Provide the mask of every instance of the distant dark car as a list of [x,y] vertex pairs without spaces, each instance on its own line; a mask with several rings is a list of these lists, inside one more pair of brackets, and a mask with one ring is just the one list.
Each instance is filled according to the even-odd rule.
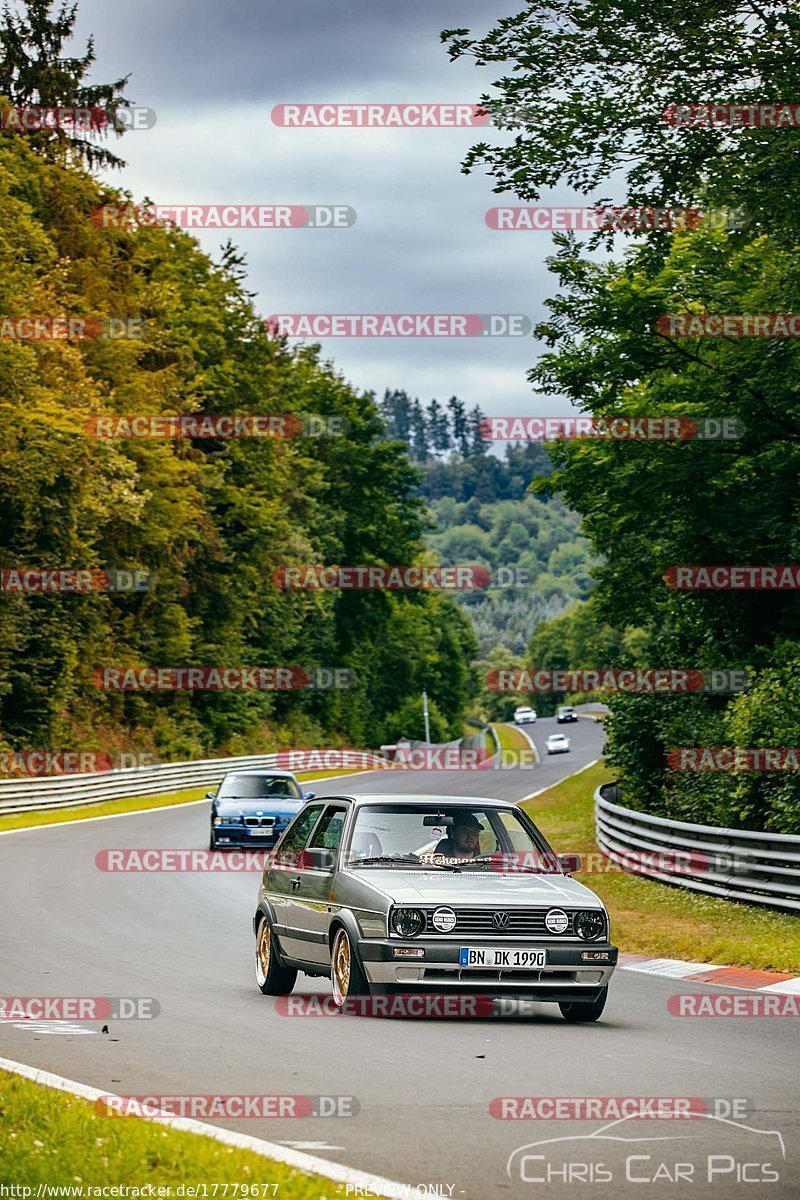
[[211,824],[209,848],[213,850],[232,848],[254,848],[271,847],[293,819],[305,801],[314,798],[314,792],[304,792],[293,773],[286,771],[250,770],[231,772],[225,776],[216,793],[208,792],[208,798],[212,799]]
[[562,706],[557,709],[556,720],[557,718],[557,723],[568,723],[577,722],[579,719],[577,712],[572,706]]

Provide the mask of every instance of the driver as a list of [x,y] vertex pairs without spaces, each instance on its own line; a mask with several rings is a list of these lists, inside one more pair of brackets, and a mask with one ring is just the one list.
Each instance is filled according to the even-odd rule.
[[472,812],[463,811],[455,813],[449,836],[441,840],[434,849],[434,854],[448,857],[467,858],[475,858],[480,854],[479,835],[484,829]]

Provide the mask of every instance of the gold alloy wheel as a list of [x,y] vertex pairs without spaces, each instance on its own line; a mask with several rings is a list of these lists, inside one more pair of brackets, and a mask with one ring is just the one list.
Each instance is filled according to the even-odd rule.
[[334,999],[340,1003],[347,996],[350,983],[351,971],[351,954],[349,940],[344,930],[340,930],[336,936],[333,957],[333,987]]
[[256,956],[257,978],[260,983],[265,982],[269,969],[271,954],[271,939],[268,921],[264,919],[261,923],[258,934]]

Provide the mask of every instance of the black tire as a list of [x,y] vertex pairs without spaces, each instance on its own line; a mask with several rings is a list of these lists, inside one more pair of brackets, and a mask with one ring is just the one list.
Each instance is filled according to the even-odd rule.
[[343,1007],[347,997],[370,995],[370,988],[347,931],[341,926],[335,930],[331,950],[331,986],[333,1001],[339,1007]]
[[559,1008],[564,1019],[569,1022],[592,1022],[597,1021],[603,1012],[607,999],[608,987],[606,986],[602,991],[598,1000],[591,1002],[582,1001],[566,1002],[559,1003]]
[[277,996],[290,994],[295,986],[297,975],[297,970],[285,966],[279,958],[279,950],[268,920],[265,916],[260,923],[256,932],[256,944],[255,961],[256,983],[263,994]]
[[209,840],[209,851],[217,851],[217,845],[212,834]]

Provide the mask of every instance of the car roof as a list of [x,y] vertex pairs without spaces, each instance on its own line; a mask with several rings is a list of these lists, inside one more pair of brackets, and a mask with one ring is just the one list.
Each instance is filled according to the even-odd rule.
[[294,778],[294,773],[288,770],[266,767],[260,769],[256,768],[236,769],[232,769],[226,773],[226,777],[229,775],[238,775],[262,777],[265,776],[287,778]]
[[324,803],[336,800],[348,800],[358,807],[373,803],[398,803],[430,808],[432,803],[443,809],[454,807],[468,806],[473,807],[489,805],[509,809],[517,808],[516,803],[499,799],[485,797],[453,796],[438,794],[424,794],[406,795],[398,793],[364,793],[358,795],[318,796],[308,804]]

